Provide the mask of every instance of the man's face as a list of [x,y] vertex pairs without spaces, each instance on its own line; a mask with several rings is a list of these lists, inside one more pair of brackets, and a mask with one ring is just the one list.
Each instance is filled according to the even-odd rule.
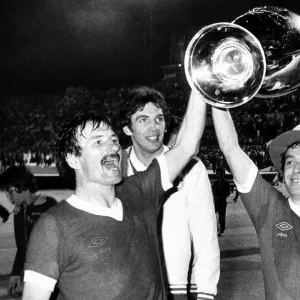
[[28,190],[25,191],[19,188],[11,186],[12,187],[10,187],[6,189],[6,193],[7,197],[13,205],[18,206],[27,201],[28,197]]
[[144,109],[136,112],[131,116],[131,130],[127,126],[123,128],[125,133],[131,137],[135,150],[152,154],[162,149],[163,140],[166,126],[164,115],[162,109],[157,107],[151,102],[150,102],[145,105]]
[[300,146],[295,147],[297,148],[290,148],[287,152],[285,158],[284,170],[284,174],[283,177],[286,188],[290,195],[293,200],[298,201],[299,201],[300,204]]
[[82,149],[81,154],[78,158],[78,165],[76,165],[75,170],[77,169],[77,174],[83,182],[93,183],[107,185],[113,185],[119,183],[122,178],[119,165],[120,159],[120,153],[119,155],[120,148],[119,141],[116,134],[112,131],[113,130],[102,123],[98,129],[93,130],[92,122],[88,122],[82,133],[78,138],[79,143]]

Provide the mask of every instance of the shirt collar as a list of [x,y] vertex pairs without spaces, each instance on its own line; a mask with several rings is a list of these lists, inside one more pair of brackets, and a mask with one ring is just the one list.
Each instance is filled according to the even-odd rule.
[[92,204],[86,201],[82,200],[73,194],[66,201],[72,206],[80,210],[96,215],[102,216],[106,216],[116,219],[114,220],[122,221],[123,219],[123,208],[122,203],[117,197],[113,204],[110,208],[99,205]]
[[[135,152],[133,147],[132,147],[130,152],[130,156],[129,157],[130,161],[134,167],[137,171],[144,171],[148,168],[142,164],[138,158]],[[163,145],[164,149],[163,148],[163,153],[164,153],[169,150],[169,147]]]

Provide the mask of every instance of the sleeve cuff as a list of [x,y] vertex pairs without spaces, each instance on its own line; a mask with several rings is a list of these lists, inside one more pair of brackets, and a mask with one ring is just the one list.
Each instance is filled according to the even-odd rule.
[[214,295],[205,293],[198,293],[197,296],[197,300],[213,300],[215,299]]
[[159,164],[161,173],[162,186],[164,190],[165,191],[166,191],[174,186],[172,184],[170,181],[169,176],[168,167],[165,156],[166,155],[162,154],[156,158]]
[[24,275],[24,282],[30,282],[37,285],[42,288],[53,291],[55,287],[57,280],[56,280],[52,278],[30,270],[25,270]]
[[248,172],[245,183],[241,185],[242,184],[238,184],[234,179],[234,182],[238,191],[242,193],[249,193],[251,190],[257,175],[258,169],[256,165],[252,162],[251,166]]

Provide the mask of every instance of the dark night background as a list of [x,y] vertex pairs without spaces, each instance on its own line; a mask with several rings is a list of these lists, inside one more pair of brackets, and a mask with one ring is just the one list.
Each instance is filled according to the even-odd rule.
[[282,6],[300,14],[300,5],[298,1],[292,0],[257,1],[243,0],[141,0],[87,0],[83,1],[75,0],[2,0],[0,5],[1,23],[1,92],[7,94],[43,93],[64,91],[68,86],[84,85],[93,88],[104,89],[145,82],[145,41],[146,34],[152,27],[152,47],[146,49],[151,50],[151,80],[159,80],[162,71],[160,67],[170,63],[169,55],[170,51],[170,36],[172,32],[192,27],[201,27],[215,22],[230,21],[254,7],[269,5]]

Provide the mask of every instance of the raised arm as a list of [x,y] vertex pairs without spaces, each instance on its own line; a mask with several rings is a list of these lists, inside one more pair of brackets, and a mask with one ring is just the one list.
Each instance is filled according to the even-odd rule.
[[203,97],[198,93],[192,90],[190,97],[186,113],[181,126],[177,139],[175,146],[169,151],[165,154],[168,166],[169,176],[170,181],[173,181],[177,176],[190,159],[196,154],[199,148],[200,140],[205,126],[206,104],[203,99]]
[[238,184],[243,185],[246,181],[247,175],[250,169],[252,163],[251,160],[241,148],[238,142],[238,138],[236,130],[231,116],[229,110],[212,107],[212,112],[214,124],[215,129],[220,149],[223,153],[229,166],[234,179]]

